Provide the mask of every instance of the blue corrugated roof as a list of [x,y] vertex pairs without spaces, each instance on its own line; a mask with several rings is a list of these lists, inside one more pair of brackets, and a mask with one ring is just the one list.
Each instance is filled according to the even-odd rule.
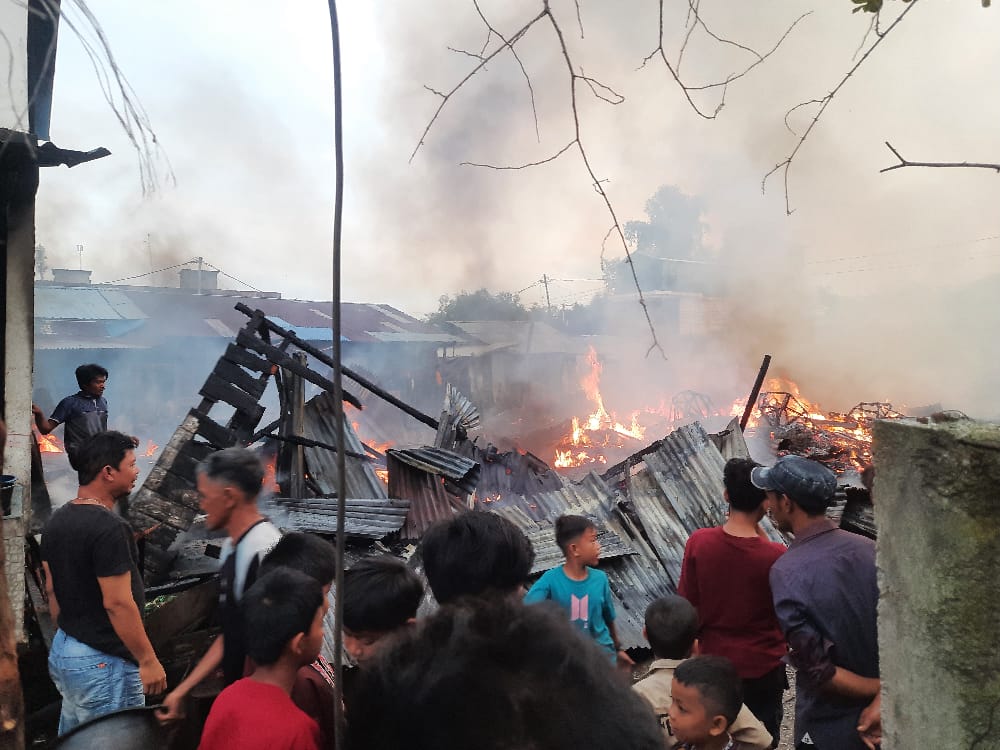
[[92,288],[66,287],[50,286],[46,287],[36,286],[35,291],[35,318],[46,320],[143,320],[148,317],[122,292]]

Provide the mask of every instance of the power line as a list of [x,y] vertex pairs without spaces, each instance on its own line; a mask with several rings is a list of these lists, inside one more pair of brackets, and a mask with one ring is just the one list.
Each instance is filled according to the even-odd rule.
[[876,257],[885,257],[897,255],[907,255],[950,247],[955,247],[1000,239],[1000,234],[975,239],[949,243],[942,243],[903,250],[875,253],[853,256],[847,256],[836,258],[807,261],[805,265],[812,265],[866,259]]
[[121,278],[104,283],[114,284],[146,277],[154,274],[163,272],[177,268],[197,262],[195,258],[188,261],[177,264],[156,270],[133,276]]

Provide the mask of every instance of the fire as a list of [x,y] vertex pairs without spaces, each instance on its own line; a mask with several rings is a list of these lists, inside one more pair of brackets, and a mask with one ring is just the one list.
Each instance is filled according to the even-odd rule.
[[39,448],[42,453],[63,453],[64,449],[60,440],[56,435],[52,433],[45,435],[35,432]]
[[277,459],[276,455],[272,455],[267,460],[265,464],[265,475],[263,481],[263,491],[270,492],[276,494],[280,494],[280,488],[276,478],[276,463]]
[[893,409],[891,404],[880,402],[862,402],[846,413],[824,411],[820,405],[805,398],[795,383],[788,380],[774,379],[767,382],[767,390],[761,393],[749,425],[768,429],[780,453],[793,453],[816,459],[837,470],[860,469],[871,463],[872,424],[875,420],[901,418],[901,414]]
[[374,471],[381,481],[388,485],[389,478],[389,474],[388,469],[384,468],[375,468]]
[[639,423],[639,410],[631,414],[627,425],[618,421],[615,414],[607,412],[600,389],[600,381],[602,366],[593,347],[589,348],[587,359],[590,369],[581,381],[581,388],[589,401],[595,405],[594,412],[584,419],[573,417],[570,433],[562,439],[556,449],[554,464],[557,468],[568,468],[581,466],[591,463],[607,464],[607,457],[599,450],[586,450],[610,447],[623,447],[625,443],[622,438],[642,440],[646,429]]
[[144,457],[153,457],[159,449],[160,447],[155,443],[151,440],[147,440],[146,448],[144,453]]

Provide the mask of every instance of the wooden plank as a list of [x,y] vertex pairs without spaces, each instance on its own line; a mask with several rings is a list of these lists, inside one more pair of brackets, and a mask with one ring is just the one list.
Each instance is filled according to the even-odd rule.
[[241,347],[231,343],[228,346],[223,356],[224,359],[247,369],[270,375],[272,372],[273,365],[265,359],[261,358]]
[[207,380],[199,393],[206,398],[227,403],[248,415],[259,414],[258,419],[263,415],[264,407],[260,406],[256,399],[213,374]]
[[[290,356],[281,350],[242,330],[238,333],[237,344],[258,352],[280,367],[287,369],[329,392],[334,392],[334,383],[308,367],[301,365]],[[345,390],[342,399],[359,408],[363,408],[361,402],[354,396]]]
[[[151,545],[162,548],[168,548],[179,532],[189,528],[197,512],[185,506],[151,493],[144,501],[141,508],[141,514],[152,522],[142,522],[138,530],[145,531],[159,523],[163,524],[147,535],[147,546]],[[142,519],[134,514],[130,520],[134,528]]]
[[36,583],[33,575],[27,573],[25,577],[27,590],[38,625],[46,647],[46,651],[50,650],[57,627],[52,619],[48,603]]
[[252,396],[255,400],[259,400],[267,385],[267,381],[252,376],[240,367],[229,362],[223,358],[218,361],[214,369],[214,374]]
[[197,417],[199,422],[197,434],[204,438],[211,444],[218,449],[223,449],[237,445],[237,437],[234,431],[220,425],[205,414],[193,412]]

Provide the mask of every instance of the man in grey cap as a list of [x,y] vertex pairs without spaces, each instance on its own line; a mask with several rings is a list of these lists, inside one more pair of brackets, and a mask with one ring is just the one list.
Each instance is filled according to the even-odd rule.
[[766,491],[770,515],[778,528],[795,536],[787,552],[774,563],[769,576],[777,618],[790,648],[789,661],[797,670],[795,747],[820,750],[864,750],[866,745],[858,731],[860,713],[880,694],[876,613],[878,597],[874,541],[837,528],[824,514],[838,486],[835,475],[823,465],[798,456],[783,456],[771,468],[757,467],[751,473],[752,484]]

